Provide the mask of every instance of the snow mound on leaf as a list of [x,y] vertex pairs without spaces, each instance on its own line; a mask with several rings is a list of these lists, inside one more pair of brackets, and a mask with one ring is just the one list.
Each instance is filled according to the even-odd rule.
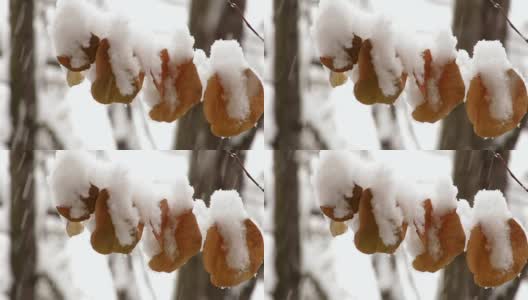
[[97,161],[93,156],[86,152],[82,151],[57,151],[55,157],[51,172],[48,178],[48,182],[50,186],[52,195],[58,206],[67,207],[71,207],[70,213],[71,217],[76,218],[80,217],[86,213],[87,207],[80,199],[80,197],[88,198],[90,186],[93,180],[93,173],[95,169]]
[[486,237],[490,248],[490,262],[492,266],[498,270],[507,270],[513,265],[513,259],[512,248],[510,238],[510,230],[508,222],[512,217],[511,213],[508,208],[504,197],[501,191],[497,190],[481,190],[475,195],[473,212],[474,214],[474,226],[480,225],[482,230]]
[[390,96],[395,95],[398,91],[398,83],[403,71],[403,66],[401,61],[396,54],[396,36],[392,24],[388,18],[380,17],[375,21],[374,28],[377,30],[374,30],[370,39],[372,46],[371,55],[372,61],[377,77],[380,88],[385,96]]
[[434,214],[436,216],[443,216],[457,208],[457,200],[458,188],[454,185],[452,180],[450,176],[446,176],[438,179],[435,184],[435,191],[434,195],[431,200]]
[[85,53],[81,49],[81,47],[89,48],[89,43],[93,29],[93,23],[97,13],[96,8],[84,1],[80,0],[57,0],[54,22],[51,26],[51,34],[57,56],[70,56],[72,67],[77,68],[88,63]]
[[111,22],[107,38],[110,46],[108,52],[112,69],[116,79],[116,83],[122,95],[130,95],[135,91],[134,82],[139,75],[140,71],[140,66],[139,61],[133,50],[133,39],[128,20],[120,16],[116,16]]
[[393,171],[386,166],[379,163],[372,171],[373,175],[371,184],[369,187],[372,194],[372,198],[371,202],[372,206],[372,211],[379,229],[379,234],[384,244],[388,246],[396,244],[399,239],[398,232],[404,220],[402,209],[398,206],[397,199],[397,183]]
[[372,23],[368,15],[364,12],[358,13],[358,8],[354,7],[349,1],[341,0],[322,0],[319,4],[314,23],[311,29],[311,34],[317,46],[320,56],[325,57],[334,57],[334,67],[339,68],[345,67],[348,63],[348,55],[344,49],[352,47],[352,42],[354,35],[364,38],[369,36],[372,29]]
[[250,262],[246,239],[246,230],[244,222],[248,217],[243,205],[242,200],[237,191],[233,190],[216,190],[211,196],[211,201],[209,210],[212,224],[216,225],[219,232],[223,238],[227,249],[226,260],[229,267],[233,269],[243,271],[248,267]]
[[226,96],[227,103],[226,110],[230,118],[243,121],[250,115],[250,104],[247,92],[247,79],[243,72],[248,68],[248,64],[244,57],[242,49],[237,41],[233,40],[217,40],[211,47],[211,51],[210,60],[212,71],[218,75]]
[[486,87],[490,96],[490,101],[489,105],[490,115],[495,119],[499,121],[505,121],[511,118],[513,114],[513,107],[510,88],[510,81],[507,75],[507,71],[513,68],[507,57],[506,51],[499,41],[486,41],[482,40],[475,45],[474,50],[473,62],[474,72],[481,77],[483,83]]
[[207,233],[207,231],[211,225],[211,219],[209,211],[203,200],[199,199],[196,199],[194,203],[193,212],[196,218],[202,237],[202,247],[203,247]]
[[364,163],[351,152],[343,151],[321,151],[320,155],[312,181],[320,206],[335,207],[334,212],[335,217],[340,218],[349,213],[348,208],[348,204],[344,201],[343,197],[352,197],[355,184],[363,187],[366,181],[362,178],[366,173],[363,167]]
[[115,229],[116,236],[120,244],[124,246],[131,245],[136,239],[135,235],[140,219],[139,212],[133,201],[133,193],[134,189],[132,185],[131,175],[126,165],[103,162],[100,167],[100,171],[97,176],[96,185],[101,189],[107,189],[109,196],[107,203],[112,223]]
[[466,238],[466,242],[465,247],[467,247],[467,243],[468,243],[471,231],[471,229],[473,225],[473,213],[472,209],[467,200],[463,199],[458,200],[457,214],[459,215],[461,223],[463,227]]

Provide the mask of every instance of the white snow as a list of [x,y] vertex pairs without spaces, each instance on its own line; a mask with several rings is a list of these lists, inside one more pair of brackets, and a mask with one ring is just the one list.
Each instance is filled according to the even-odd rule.
[[343,197],[352,197],[353,188],[357,184],[362,187],[366,184],[363,178],[366,173],[363,164],[353,153],[345,151],[321,151],[319,160],[315,171],[312,180],[317,196],[317,198],[321,206],[335,207],[334,212],[335,217],[340,218],[349,213],[349,206]]
[[107,202],[111,219],[115,229],[117,239],[122,246],[131,245],[136,239],[135,233],[140,222],[138,209],[134,206],[133,197],[133,189],[132,182],[129,171],[123,164],[111,164],[109,163],[103,168],[107,170],[104,175],[100,174],[104,179],[99,183],[98,187],[108,190],[109,198]]
[[443,66],[448,63],[456,59],[457,55],[456,45],[457,43],[457,39],[450,30],[442,30],[437,33],[435,37],[433,46],[431,48],[431,53],[433,60],[433,64],[437,66]]
[[[414,45],[399,48],[398,54],[401,55],[405,70],[409,74],[413,74],[420,85],[424,83],[424,62],[423,51],[429,49],[432,57],[430,77],[426,83],[427,95],[432,109],[438,110],[440,106],[440,92],[438,88],[438,83],[444,67],[449,62],[456,60],[457,56],[456,45],[458,40],[453,35],[450,30],[441,30],[431,39],[424,37],[409,38],[409,42],[400,42],[397,44],[404,44],[406,43]],[[407,101],[413,109],[422,104],[425,100],[414,80],[410,80],[408,90],[408,94]],[[408,35],[401,35],[403,40],[406,40]],[[417,67],[421,65],[421,68]]]
[[379,164],[372,169],[373,177],[372,183],[369,187],[372,194],[372,198],[371,202],[372,206],[372,211],[379,229],[379,234],[384,244],[388,246],[396,244],[400,238],[398,234],[404,220],[401,208],[397,206],[396,194],[398,186],[393,171],[385,165]]
[[433,210],[434,215],[439,216],[443,216],[449,213],[457,208],[457,200],[458,188],[454,185],[452,180],[450,176],[443,176],[438,179],[435,183],[435,190],[434,197],[431,199]]
[[469,88],[471,79],[472,79],[473,75],[473,67],[471,59],[468,52],[464,49],[460,49],[457,53],[456,62],[460,70],[461,75],[466,89],[466,93]]
[[248,64],[244,57],[243,51],[237,41],[233,40],[217,40],[211,47],[210,61],[213,72],[217,74],[224,90],[227,102],[226,112],[233,119],[244,121],[250,115],[250,104],[247,92],[247,79],[244,72],[248,68]]
[[461,198],[458,202],[457,213],[459,216],[461,223],[463,227],[466,238],[465,248],[467,247],[467,243],[468,243],[472,227],[473,227],[473,214],[472,209],[467,200]]
[[211,218],[209,214],[209,211],[203,200],[199,199],[194,200],[193,214],[195,215],[202,237],[202,248],[205,241],[205,238],[207,234],[207,231],[211,225]]
[[483,233],[486,237],[490,250],[490,262],[493,267],[498,270],[507,270],[513,265],[513,257],[510,236],[510,230],[508,222],[512,217],[511,213],[507,207],[506,200],[503,195],[499,190],[481,190],[474,196],[474,206],[473,210],[474,216],[474,226],[480,225]]
[[71,65],[76,68],[88,63],[88,59],[86,55],[81,49],[81,47],[88,47],[92,32],[93,25],[96,14],[95,8],[87,2],[82,0],[58,0],[53,24],[51,26],[51,33],[57,56],[66,56],[71,57]]
[[237,191],[233,190],[216,190],[211,196],[211,201],[209,210],[212,224],[216,225],[219,232],[224,240],[227,251],[226,258],[227,263],[230,268],[243,271],[249,266],[249,253],[246,241],[246,228],[244,223],[248,216],[245,210],[241,199]]
[[507,75],[507,70],[513,69],[507,57],[505,49],[499,41],[486,41],[482,40],[477,43],[474,48],[473,64],[475,73],[479,75],[490,96],[489,101],[489,108],[491,116],[498,121],[505,121],[511,118],[513,113],[512,100],[510,89],[510,81]]
[[379,17],[373,26],[378,30],[374,30],[370,39],[372,46],[371,55],[373,64],[377,77],[380,88],[385,96],[390,96],[395,95],[398,91],[398,84],[403,71],[402,61],[396,56],[396,46],[397,40],[390,20],[384,17]]
[[76,218],[80,217],[86,213],[87,206],[81,201],[80,197],[88,197],[93,174],[94,167],[96,162],[95,158],[89,153],[82,151],[57,151],[55,160],[53,164],[51,172],[48,179],[52,194],[57,206],[66,207],[71,207],[70,213],[71,217]]
[[134,80],[139,76],[140,70],[140,66],[138,58],[135,56],[133,48],[133,32],[131,32],[128,20],[121,16],[117,16],[110,21],[110,26],[107,38],[109,42],[110,47],[108,50],[113,73],[116,79],[116,83],[122,95],[131,95],[134,91]]
[[349,1],[341,0],[321,0],[314,23],[311,29],[311,34],[322,57],[334,57],[333,65],[337,68],[341,68],[349,64],[348,55],[344,49],[352,47],[352,42],[354,35],[364,38],[370,36],[371,27],[372,23],[369,16],[365,13],[356,13],[359,8],[353,6]]

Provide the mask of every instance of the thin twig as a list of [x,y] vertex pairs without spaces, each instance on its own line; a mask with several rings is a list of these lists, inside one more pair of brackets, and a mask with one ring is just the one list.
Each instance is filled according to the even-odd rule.
[[507,14],[499,3],[494,0],[489,0],[489,1],[495,8],[499,10],[506,20],[512,29],[527,43],[528,43],[528,39],[521,33],[511,21],[508,17]]
[[264,188],[256,181],[246,169],[243,164],[243,163],[238,156],[237,153],[231,150],[226,150],[229,155],[237,162],[246,175],[262,192],[264,192]]
[[244,16],[243,12],[242,11],[238,6],[236,3],[232,2],[232,0],[227,0],[227,1],[231,8],[234,8],[237,12],[244,22],[253,33],[263,42],[264,42],[264,40],[259,34],[252,26],[247,20]]
[[513,179],[527,192],[528,192],[528,190],[513,173],[508,166],[506,161],[504,159],[498,152],[494,151],[493,152],[495,157],[499,159],[502,163],[505,168]]

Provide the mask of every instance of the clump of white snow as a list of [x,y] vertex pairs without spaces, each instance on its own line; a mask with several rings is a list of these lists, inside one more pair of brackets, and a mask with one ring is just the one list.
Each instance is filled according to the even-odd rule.
[[101,174],[99,185],[96,185],[101,189],[106,189],[109,195],[107,203],[112,223],[115,229],[116,236],[120,244],[123,246],[131,245],[136,239],[135,235],[140,219],[138,210],[133,201],[133,193],[134,189],[130,177],[129,171],[125,166],[120,164],[107,163],[102,169],[106,170],[105,174]]
[[456,211],[459,216],[461,223],[463,227],[466,238],[465,248],[467,247],[467,243],[468,243],[471,231],[471,229],[473,226],[473,214],[472,209],[467,200],[461,198],[458,202],[458,206]]
[[93,24],[97,15],[95,7],[82,0],[58,0],[56,8],[54,21],[51,27],[51,33],[55,48],[58,56],[64,56],[71,57],[70,63],[72,67],[77,68],[88,63],[88,57],[82,50],[83,47],[88,49],[90,40],[93,30]]
[[398,205],[397,200],[397,183],[393,172],[385,165],[380,164],[372,170],[373,175],[371,184],[369,187],[372,194],[372,198],[371,202],[372,206],[372,211],[379,229],[379,234],[384,244],[388,246],[396,244],[400,238],[398,234],[401,229],[402,224],[404,220],[402,210]]
[[473,212],[474,214],[474,226],[480,225],[483,233],[485,235],[488,242],[490,253],[490,262],[493,267],[498,270],[507,270],[513,265],[513,257],[510,236],[510,230],[508,222],[512,217],[511,213],[507,207],[506,200],[503,195],[499,190],[481,190],[475,195]]
[[431,48],[431,53],[434,65],[443,66],[451,61],[456,60],[457,54],[456,46],[457,44],[457,39],[450,30],[442,30],[437,33],[435,37],[433,46]]
[[211,46],[211,51],[210,60],[212,71],[217,74],[224,90],[227,102],[226,111],[230,118],[243,121],[250,115],[250,104],[247,92],[247,79],[244,72],[248,68],[248,64],[244,57],[243,51],[237,41],[233,40],[218,40]]
[[384,17],[379,17],[374,24],[374,30],[370,39],[372,46],[371,55],[372,61],[377,77],[380,89],[386,97],[394,95],[398,92],[400,78],[403,71],[402,61],[396,56],[396,40],[394,31],[390,20]]
[[84,151],[57,151],[51,173],[48,178],[49,185],[50,185],[52,194],[58,206],[65,207],[70,207],[70,213],[71,217],[76,218],[80,217],[86,214],[87,208],[83,201],[81,201],[81,197],[85,198],[89,196],[89,191],[90,187],[93,182],[93,174],[96,163],[95,157]]
[[471,59],[467,51],[463,49],[461,49],[457,52],[456,63],[459,68],[464,84],[466,88],[466,93],[469,88],[470,83],[471,79],[473,76],[473,67]]
[[366,38],[371,35],[372,25],[371,17],[364,12],[356,12],[360,9],[355,7],[348,1],[342,0],[324,0],[320,1],[314,23],[311,29],[311,34],[322,57],[334,57],[333,64],[335,68],[342,68],[349,64],[349,56],[344,49],[351,48],[354,36],[358,36],[362,38]]
[[132,32],[131,32],[128,20],[120,16],[116,16],[110,23],[110,26],[107,38],[110,46],[108,52],[113,73],[116,79],[116,83],[122,95],[130,95],[135,91],[134,82],[139,75],[140,71],[140,66],[138,58],[134,55]]
[[338,218],[343,217],[349,213],[349,206],[344,197],[348,198],[352,197],[354,188],[356,184],[362,187],[366,184],[363,178],[367,172],[362,163],[353,153],[345,151],[321,151],[319,160],[316,169],[312,178],[312,182],[315,189],[320,206],[334,207],[334,216]]
[[438,179],[435,183],[435,191],[434,195],[431,200],[433,209],[433,213],[437,216],[443,216],[451,212],[457,208],[457,200],[458,188],[454,185],[452,180],[450,176],[443,176]]
[[[416,79],[417,83],[413,81],[409,82],[408,94],[407,101],[413,109],[425,102],[426,99],[420,91],[417,84],[424,84],[427,92],[427,99],[432,109],[437,111],[440,107],[441,101],[440,92],[438,86],[438,82],[446,64],[456,60],[457,56],[456,46],[457,40],[449,30],[442,30],[437,33],[433,39],[424,38],[413,41],[411,37],[411,42],[399,42],[398,44],[412,43],[415,46],[409,46],[397,52],[403,59],[405,71],[409,74],[413,74]],[[424,57],[423,53],[426,49],[430,49],[431,59],[431,73],[426,83],[425,81]],[[423,67],[418,68],[419,64]]]
[[202,247],[203,247],[207,233],[207,231],[211,225],[211,218],[209,212],[209,211],[203,200],[199,199],[196,199],[194,203],[193,212],[196,218],[202,237]]
[[245,270],[249,265],[249,253],[246,240],[246,228],[244,223],[248,216],[245,210],[241,199],[237,191],[233,190],[216,190],[211,196],[211,201],[209,210],[212,224],[216,225],[219,232],[224,240],[227,249],[226,260],[229,267],[236,270]]
[[489,108],[491,117],[499,121],[505,121],[511,118],[513,113],[512,100],[510,89],[510,81],[507,73],[512,67],[507,57],[505,49],[499,41],[486,41],[482,40],[477,43],[474,48],[474,55],[472,60],[474,68],[474,72],[480,76],[489,94]]
[[182,26],[184,27],[173,29],[172,36],[172,42],[169,49],[169,54],[171,62],[175,65],[179,65],[188,61],[192,59],[194,54],[194,37],[190,34],[189,30],[186,26]]

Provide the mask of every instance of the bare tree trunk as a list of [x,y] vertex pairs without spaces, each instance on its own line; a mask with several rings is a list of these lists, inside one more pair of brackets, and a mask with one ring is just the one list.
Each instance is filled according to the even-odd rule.
[[[218,39],[234,39],[240,41],[242,40],[243,26],[243,22],[235,9],[231,7],[227,1],[209,0],[195,0],[191,2],[190,21],[190,31],[195,39],[195,47],[204,50],[207,55],[209,55],[211,45]],[[249,149],[230,139],[222,139],[215,136],[211,133],[209,126],[203,114],[203,107],[201,103],[193,107],[185,116],[178,121],[178,126],[175,143],[175,149],[208,149],[212,150],[217,149]],[[246,0],[232,0],[243,12],[246,6]],[[246,136],[254,136],[256,132],[257,128],[253,128]]]
[[[459,192],[457,197],[465,199],[473,206],[473,196],[481,189],[499,189],[504,193],[507,188],[508,175],[507,171],[501,163],[494,156],[492,151],[460,150],[455,153],[454,172],[454,183],[458,188]],[[493,295],[493,290],[480,288],[474,283],[472,275],[467,267],[465,255],[460,255],[449,265],[444,269],[443,278],[440,288],[439,295],[439,299],[490,299]],[[508,289],[507,296],[500,299],[513,299],[519,284],[520,278],[516,278],[513,283]],[[501,151],[500,153],[505,160],[509,161],[510,151]]]
[[12,129],[10,141],[10,161],[9,170],[11,178],[10,231],[10,261],[13,278],[10,294],[11,299],[35,299],[36,271],[36,247],[35,227],[34,178],[34,152],[30,151],[34,149],[37,113],[34,71],[35,67],[34,50],[34,35],[33,22],[34,4],[32,0],[23,1],[10,0],[10,40],[11,44],[10,59],[10,85],[11,89],[10,106]]
[[[463,49],[472,54],[473,48],[478,41],[483,39],[490,40],[500,40],[504,45],[507,34],[507,22],[503,15],[486,0],[456,0],[455,4],[454,13],[453,33],[457,37],[459,49]],[[493,140],[489,139],[485,140],[475,135],[473,128],[467,117],[465,105],[460,105],[445,118],[442,124],[442,128],[440,144],[440,149],[489,149],[494,147]],[[509,141],[505,149],[513,149],[521,128],[515,128],[510,137],[515,141]],[[508,12],[510,5],[510,0],[496,0]]]
[[[191,185],[195,188],[194,198],[202,199],[209,206],[210,196],[216,189],[234,189],[240,192],[242,188],[244,176],[240,167],[233,157],[231,157],[227,151],[203,150],[194,150],[192,153],[189,175]],[[201,255],[197,255],[184,265],[178,272],[175,300],[179,300],[194,299],[198,300],[215,299],[229,299],[231,295],[229,289],[220,289],[214,286],[210,282],[209,275],[205,270],[203,266]],[[245,161],[245,151],[236,151],[238,157],[243,161]],[[252,294],[252,289],[246,293]],[[253,277],[252,281],[258,280]]]
[[295,300],[300,299],[301,261],[300,233],[299,222],[299,194],[298,171],[298,164],[295,150],[279,150],[274,152],[275,195],[274,220],[275,262],[275,266],[277,282],[273,292],[273,298],[276,300],[285,300],[283,299]]
[[299,149],[300,142],[299,138],[302,128],[300,117],[301,107],[301,99],[299,83],[299,74],[298,51],[299,36],[298,27],[299,5],[298,0],[282,1],[284,0],[274,0],[275,44],[274,70],[275,108],[274,112],[277,126],[277,134],[273,145],[274,149],[287,150]]
[[302,126],[300,118],[301,106],[299,62],[298,64],[299,42],[298,20],[299,16],[299,0],[288,1],[274,0],[273,8],[275,33],[274,68],[275,109],[274,114],[277,126],[277,133],[274,143],[274,172],[275,178],[274,229],[275,251],[275,268],[277,279],[273,292],[273,299],[278,300],[288,299],[295,300],[300,299],[300,283],[302,275],[299,218],[299,200],[298,163],[295,150],[299,149]]

